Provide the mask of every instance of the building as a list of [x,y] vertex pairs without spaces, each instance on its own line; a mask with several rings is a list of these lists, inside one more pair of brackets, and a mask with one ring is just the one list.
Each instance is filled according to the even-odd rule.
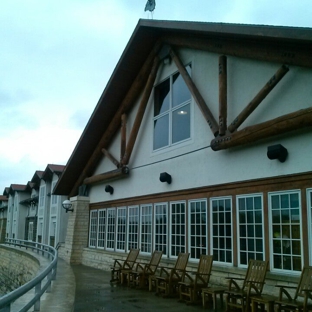
[[8,211],[7,215],[6,236],[7,238],[24,239],[25,231],[25,225],[27,213],[27,208],[22,204],[29,196],[29,186],[22,184],[11,184],[9,188],[7,196],[8,196]]
[[179,252],[190,252],[190,263],[197,263],[201,253],[214,255],[214,267],[230,272],[235,268],[245,268],[250,258],[270,260],[270,274],[298,276],[303,266],[312,263],[312,187],[311,154],[312,100],[311,96],[312,74],[312,29],[302,28],[190,22],[140,20],[131,37],[62,175],[55,188],[55,194],[70,196],[74,211],[70,213],[67,240],[60,253],[67,261],[105,268],[109,268],[117,253],[123,253],[134,247],[140,248],[140,254],[148,256],[156,249],[164,252],[163,261],[175,259]]
[[57,182],[60,175],[64,169],[63,165],[48,164],[42,175],[39,186],[38,212],[37,235],[37,242],[43,243],[55,247],[60,242],[64,242],[65,238],[67,221],[67,216],[64,209],[62,209],[62,202],[65,197],[62,198],[61,196],[52,195],[52,192]]
[[8,200],[6,196],[2,195],[0,197],[0,243],[3,243],[5,239],[6,230],[7,216]]
[[31,180],[26,185],[12,184],[10,188],[6,188],[3,194],[3,209],[0,205],[0,230],[2,229],[1,225],[2,215],[7,225],[4,227],[7,238],[12,238],[32,241],[46,244],[55,247],[60,243],[65,241],[66,230],[68,217],[65,211],[62,207],[62,202],[67,198],[64,196],[51,195],[60,175],[64,169],[63,165],[48,164],[44,171],[39,170],[35,172]]

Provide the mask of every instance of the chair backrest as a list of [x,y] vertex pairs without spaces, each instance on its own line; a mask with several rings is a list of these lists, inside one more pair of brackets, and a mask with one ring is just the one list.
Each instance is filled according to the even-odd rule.
[[159,251],[155,250],[151,258],[150,262],[147,267],[148,272],[152,273],[156,273],[155,272],[158,266],[162,256],[163,252],[164,251]]
[[243,285],[243,290],[247,287],[250,282],[254,283],[253,284],[258,290],[261,293],[263,289],[268,266],[268,261],[254,260],[250,259],[249,262],[248,267]]
[[213,260],[213,255],[201,255],[197,271],[197,275],[199,275],[201,280],[208,284],[209,281],[212,268]]
[[311,294],[312,292],[312,266],[305,266],[302,271],[301,275],[297,288],[295,295],[295,299],[299,296],[304,297],[304,291],[302,290],[310,290]]
[[126,259],[123,265],[124,268],[132,268],[139,254],[140,249],[130,249],[130,250]]
[[184,271],[187,265],[189,256],[191,254],[187,253],[179,253],[178,257],[175,264],[174,269],[180,271]]

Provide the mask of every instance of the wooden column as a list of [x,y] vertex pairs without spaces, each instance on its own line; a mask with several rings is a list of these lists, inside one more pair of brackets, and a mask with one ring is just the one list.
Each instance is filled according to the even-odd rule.
[[290,69],[284,65],[276,72],[276,73],[267,83],[260,91],[255,97],[243,110],[234,120],[228,128],[228,129],[231,133],[237,130],[237,129],[248,117],[257,107],[264,99],[277,84],[284,76],[288,71]]
[[192,95],[200,109],[210,128],[214,136],[217,136],[219,131],[218,126],[218,125],[211,112],[205,102],[199,91],[188,73],[185,68],[183,64],[177,55],[173,50],[171,47],[170,54],[178,69],[181,75],[189,89]]
[[84,178],[92,174],[102,156],[102,148],[107,146],[118,129],[119,129],[122,115],[127,112],[131,109],[135,101],[138,97],[145,85],[151,70],[155,56],[157,55],[159,51],[161,46],[161,42],[157,42],[146,60],[128,92],[123,100],[109,125],[106,130],[103,134],[96,148],[85,166],[71,191],[69,196],[74,196],[76,193],[79,187],[83,182]]
[[121,161],[123,156],[124,156],[126,148],[126,135],[127,127],[126,129],[127,123],[127,118],[126,114],[122,114],[121,119],[121,144],[120,157],[120,161]]
[[224,135],[226,131],[227,127],[227,59],[225,55],[223,55],[219,57],[219,135]]
[[215,151],[226,149],[231,147],[243,145],[248,143],[252,143],[262,139],[268,138],[276,135],[280,135],[292,131],[308,127],[312,127],[312,107],[300,110],[296,112],[288,114],[282,116],[253,126],[247,127],[241,130],[229,135],[227,135],[221,138],[216,138],[211,141],[211,148]]
[[120,163],[113,157],[115,156],[112,156],[112,154],[104,148],[103,147],[102,151],[105,156],[114,163],[114,166],[115,164],[118,169],[120,167]]
[[131,156],[137,136],[146,108],[149,98],[151,94],[156,77],[158,68],[160,63],[160,60],[158,56],[156,56],[154,62],[152,69],[147,81],[146,85],[140,104],[134,123],[131,131],[126,149],[125,153],[121,161],[122,165],[127,165]]
[[128,176],[129,172],[129,171],[128,167],[123,167],[115,170],[100,174],[89,177],[84,179],[83,183],[87,185],[105,181],[110,181],[114,179],[119,178],[123,176],[125,177]]

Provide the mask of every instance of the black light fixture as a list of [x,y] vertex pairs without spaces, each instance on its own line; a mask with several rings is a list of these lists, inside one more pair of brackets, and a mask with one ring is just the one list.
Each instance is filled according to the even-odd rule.
[[107,192],[111,194],[112,195],[114,191],[114,188],[110,185],[106,185],[105,188],[105,192]]
[[288,152],[286,148],[280,144],[276,144],[276,145],[269,146],[267,152],[267,157],[272,160],[274,159],[278,159],[281,162],[285,162],[286,158],[287,158]]
[[62,206],[66,211],[66,214],[68,211],[72,211],[73,213],[74,209],[72,207],[71,209],[72,205],[71,201],[67,199],[68,200],[63,201]]
[[162,182],[168,182],[166,183],[171,184],[172,180],[172,179],[171,175],[166,172],[162,172],[160,175],[159,180]]

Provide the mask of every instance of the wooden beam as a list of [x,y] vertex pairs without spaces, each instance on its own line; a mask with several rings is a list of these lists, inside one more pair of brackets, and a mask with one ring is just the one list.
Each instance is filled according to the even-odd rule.
[[303,44],[294,46],[278,44],[271,41],[267,44],[246,39],[244,40],[236,38],[237,39],[231,39],[222,37],[200,38],[202,39],[183,35],[165,35],[162,39],[164,43],[175,46],[206,51],[221,54],[229,55],[238,57],[254,59],[291,65],[307,67],[312,67],[312,57],[311,48],[307,44]]
[[158,53],[161,47],[161,42],[157,42],[146,60],[137,76],[128,92],[119,107],[113,118],[108,126],[106,130],[103,134],[96,148],[89,159],[76,182],[69,195],[69,197],[76,195],[79,187],[83,182],[86,177],[92,174],[98,164],[102,156],[102,148],[107,146],[110,142],[113,137],[120,126],[121,118],[122,114],[127,113],[132,107],[142,91],[145,85],[153,65],[153,61],[155,57]]
[[188,73],[180,59],[174,51],[175,50],[171,49],[170,54],[177,67],[179,71],[179,72],[184,80],[197,104],[200,109],[210,128],[214,136],[218,136],[218,125],[211,112],[205,102],[199,91]]
[[160,60],[158,56],[156,56],[154,62],[152,69],[147,81],[146,85],[140,104],[134,123],[131,131],[126,149],[125,153],[121,161],[122,165],[127,165],[131,156],[134,146],[140,127],[148,101],[150,97],[153,87],[157,74],[158,69],[160,62]]
[[114,163],[114,166],[115,164],[118,169],[120,166],[120,164],[109,151],[104,148],[103,147],[102,151],[105,156]]
[[114,180],[119,178],[126,177],[129,175],[129,168],[127,167],[123,167],[115,170],[100,174],[89,177],[84,179],[83,184],[89,185],[90,184],[95,184],[95,183]]
[[227,127],[227,59],[225,55],[223,55],[219,57],[219,135],[224,135],[226,131]]
[[288,71],[289,69],[287,66],[283,65],[271,78],[266,84],[259,92],[254,98],[242,111],[234,120],[228,128],[228,129],[231,133],[237,130],[237,129],[250,115],[264,99],[277,84],[284,76]]
[[126,143],[127,125],[127,116],[126,114],[122,114],[121,119],[121,144],[120,157],[120,161],[121,161],[125,153],[126,147]]
[[256,142],[256,141],[274,136],[284,134],[296,130],[309,127],[312,127],[312,107],[306,109],[302,109],[293,113],[287,114],[277,118],[258,124],[253,126],[247,127],[241,130],[225,136],[221,138],[216,138],[211,141],[211,146],[212,150],[216,151],[252,143]]

